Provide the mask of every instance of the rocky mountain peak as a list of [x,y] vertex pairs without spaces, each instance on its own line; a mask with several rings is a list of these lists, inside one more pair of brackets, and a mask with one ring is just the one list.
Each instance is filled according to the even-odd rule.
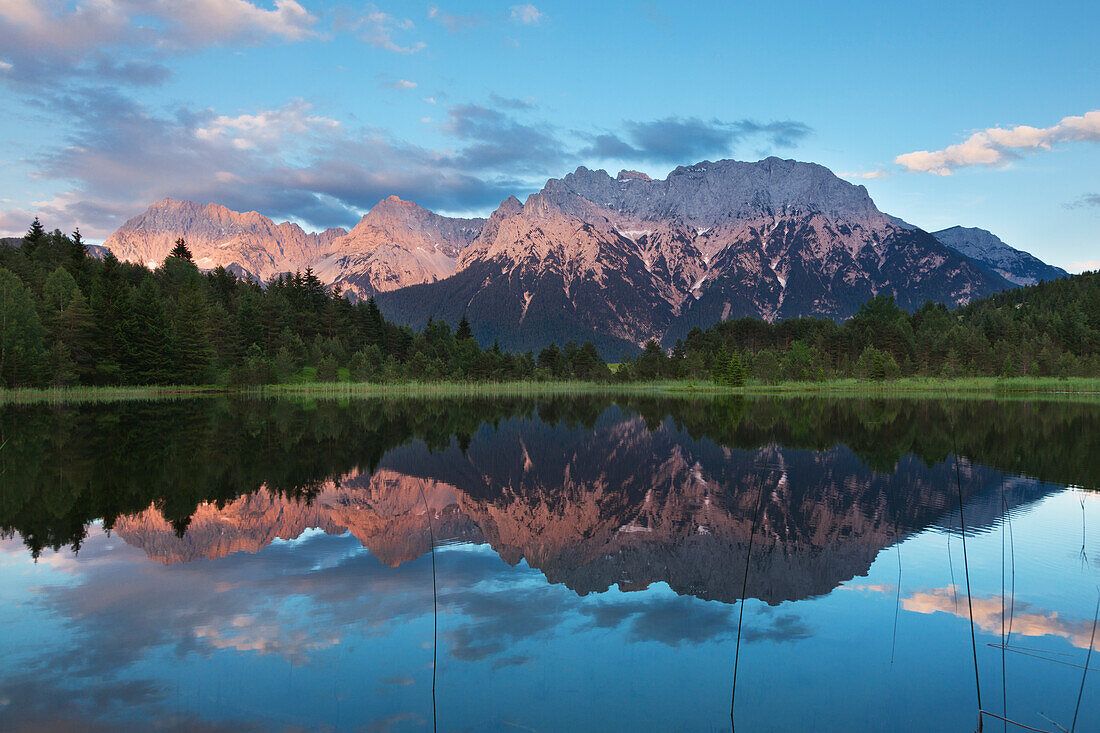
[[943,244],[953,250],[986,266],[1016,285],[1030,285],[1045,280],[1056,279],[1069,274],[1060,268],[1049,265],[1028,253],[1015,249],[987,230],[974,227],[955,226],[932,233],[934,237]]
[[395,195],[391,195],[383,199],[376,204],[364,218],[371,216],[372,214],[376,216],[384,215],[411,214],[430,213],[428,210],[411,201],[406,201]]
[[316,266],[317,275],[322,281],[340,286],[345,292],[361,298],[377,293],[438,280],[454,273],[459,254],[480,232],[485,220],[445,217],[396,196],[390,196],[377,203],[347,235],[334,241],[330,251]]
[[280,272],[304,268],[325,253],[332,242],[347,233],[343,228],[331,229],[321,233],[305,233],[298,224],[286,222],[277,225],[270,219],[255,211],[237,212],[216,203],[203,204],[166,198],[131,219],[105,240],[104,245],[121,259],[151,266],[161,264],[179,237],[185,238],[199,268],[210,269],[220,266],[264,280]]
[[560,179],[551,179],[541,192],[550,202],[567,213],[583,217],[591,204],[635,220],[662,220],[677,219],[690,226],[711,227],[730,221],[820,214],[833,221],[859,222],[865,226],[886,227],[890,221],[876,207],[864,187],[840,179],[825,167],[816,164],[771,157],[755,162],[729,160],[707,161],[675,168],[663,181],[632,171],[623,171],[614,179],[604,170],[591,170],[582,166]]
[[511,195],[500,204],[497,210],[494,211],[490,218],[494,217],[505,218],[522,212],[524,206],[515,195]]
[[609,359],[626,354],[653,337],[669,345],[695,326],[705,327],[730,318],[750,316],[771,320],[808,315],[841,319],[851,316],[871,295],[890,294],[908,309],[930,300],[956,305],[1007,286],[1001,275],[983,269],[921,230],[900,228],[878,209],[865,188],[842,180],[823,166],[773,157],[754,162],[719,160],[678,167],[661,181],[624,171],[613,178],[605,171],[581,167],[559,179],[552,179],[522,205],[510,199],[496,211],[477,239],[463,252],[454,275],[433,285],[378,299],[385,315],[418,328],[430,317],[456,322],[465,312],[480,339],[495,339],[513,349],[539,348],[549,340],[593,339]]

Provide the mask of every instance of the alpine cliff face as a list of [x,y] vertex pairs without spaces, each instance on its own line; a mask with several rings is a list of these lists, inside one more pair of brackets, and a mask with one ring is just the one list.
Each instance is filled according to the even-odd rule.
[[770,158],[754,163],[722,161],[677,168],[663,181],[625,170],[616,177],[584,168],[551,182],[521,205],[514,197],[503,203],[461,257],[455,275],[440,282],[391,293],[378,301],[386,316],[420,327],[430,317],[455,322],[465,313],[481,341],[497,340],[510,349],[537,348],[550,340],[593,339],[605,353],[628,353],[652,337],[668,343],[694,327],[744,315],[774,319],[808,315],[842,319],[852,315],[866,299],[883,292],[894,296],[902,307],[913,308],[928,300],[956,305],[1007,287],[1009,283],[918,229],[904,229],[876,208],[864,188],[845,182],[820,165]]
[[392,196],[378,203],[347,235],[334,240],[330,252],[315,264],[316,275],[324,282],[340,286],[342,290],[359,298],[367,298],[375,293],[394,290],[413,284],[436,282],[454,273],[459,254],[479,233],[485,220],[443,217],[413,203]]
[[270,219],[256,212],[239,213],[217,204],[202,205],[191,202],[166,199],[149,207],[144,213],[131,219],[106,239],[103,245],[120,259],[152,266],[161,264],[179,237],[184,237],[198,267],[209,270],[221,265],[243,276],[249,275],[264,282],[280,272],[292,272],[309,266],[330,248],[333,241],[348,233],[343,228],[331,229],[318,233],[307,233],[297,224],[286,222],[277,225]]
[[1018,250],[1004,243],[999,237],[984,229],[955,226],[931,234],[946,246],[987,267],[1016,285],[1032,285],[1045,280],[1059,279],[1068,275],[1066,271],[1043,262],[1029,253]]

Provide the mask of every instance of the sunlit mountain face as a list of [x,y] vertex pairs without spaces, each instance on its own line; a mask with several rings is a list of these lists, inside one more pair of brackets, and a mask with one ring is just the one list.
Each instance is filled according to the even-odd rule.
[[[204,729],[469,728],[713,728],[728,725],[733,657],[739,657],[738,722],[752,728],[809,726],[822,730],[919,730],[973,725],[976,714],[969,633],[973,613],[984,699],[1000,712],[1002,679],[1018,720],[1033,721],[1038,711],[1068,724],[1089,644],[1100,550],[1095,536],[1100,465],[1083,436],[1096,435],[1100,416],[1094,405],[1051,401],[642,398],[629,396],[562,399],[363,400],[348,403],[223,399],[67,407],[0,407],[0,595],[13,662],[0,672],[0,713],[18,729],[89,727],[147,729],[152,722]],[[931,696],[941,702],[918,721],[896,717]],[[1100,716],[1100,695],[1085,695],[1079,715]],[[880,701],[856,711],[841,701],[857,695]]]

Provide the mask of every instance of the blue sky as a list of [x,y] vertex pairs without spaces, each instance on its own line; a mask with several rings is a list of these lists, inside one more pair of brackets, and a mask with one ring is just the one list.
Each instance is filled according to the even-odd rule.
[[375,4],[281,0],[0,0],[0,81],[6,100],[0,122],[0,233],[19,234],[37,213],[47,226],[82,230],[96,240],[164,196],[216,202],[317,228],[349,224],[391,192],[445,213],[488,213],[509,193],[524,196],[581,164],[611,171],[632,167],[661,178],[677,165],[725,157],[752,160],[772,154],[820,163],[867,188],[881,209],[930,230],[958,224],[988,228],[1010,243],[1073,271],[1100,268],[1100,56],[1094,48],[1100,8],[1095,2],[1001,3],[996,8],[943,2],[812,4],[779,3],[385,2]]

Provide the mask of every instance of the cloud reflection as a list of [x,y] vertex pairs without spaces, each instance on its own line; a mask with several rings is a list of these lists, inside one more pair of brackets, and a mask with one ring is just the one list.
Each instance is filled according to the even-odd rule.
[[[1063,618],[1058,612],[1046,610],[1029,603],[995,595],[987,598],[972,598],[971,603],[975,625],[986,633],[1000,635],[1002,631],[1002,609],[1015,609],[1011,619],[1012,634],[1032,637],[1053,636],[1065,639],[1073,646],[1084,649],[1089,647],[1093,624],[1092,620]],[[957,596],[957,588],[950,586],[915,593],[902,599],[902,605],[905,610],[926,614],[941,612],[968,619],[968,610],[965,593]],[[959,603],[956,609],[956,596]]]

